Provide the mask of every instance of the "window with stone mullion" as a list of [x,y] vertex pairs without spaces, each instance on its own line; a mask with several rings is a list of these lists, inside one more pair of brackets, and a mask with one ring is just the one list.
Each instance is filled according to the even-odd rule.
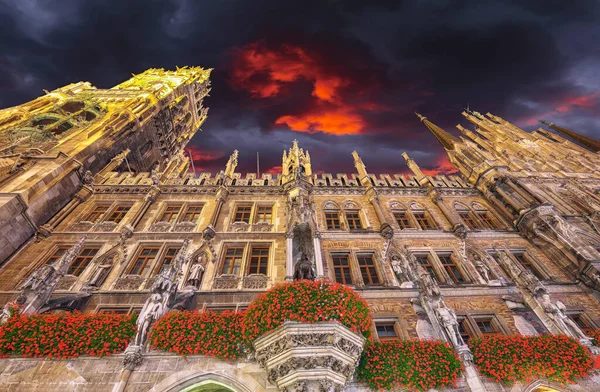
[[335,278],[335,282],[347,285],[352,285],[353,281],[352,276],[350,264],[350,253],[337,253],[332,255],[333,266]]

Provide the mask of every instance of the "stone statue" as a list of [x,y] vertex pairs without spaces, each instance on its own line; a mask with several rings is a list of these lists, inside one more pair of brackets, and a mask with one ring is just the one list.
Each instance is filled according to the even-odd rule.
[[109,273],[112,268],[113,264],[114,256],[108,258],[103,261],[105,262],[101,264],[95,269],[94,273],[86,285],[90,287],[94,287],[97,288],[101,286],[104,282]]
[[151,171],[151,176],[152,184],[155,186],[159,186],[160,184],[160,175],[159,175],[156,167],[154,167]]
[[202,256],[199,256],[194,264],[190,267],[190,271],[186,282],[186,286],[194,286],[197,290],[200,286],[202,280],[202,276],[205,269],[202,263]]
[[316,276],[313,266],[312,262],[308,258],[307,253],[302,253],[300,260],[296,264],[293,278],[296,280],[305,279],[310,280],[314,280]]
[[404,282],[409,280],[403,270],[402,267],[401,257],[397,254],[393,253],[390,258],[391,260],[391,265],[394,272],[397,278],[400,282]]
[[588,340],[590,339],[577,325],[577,324],[566,315],[566,307],[560,300],[553,304],[548,294],[544,294],[541,301],[545,312],[548,316],[563,333],[578,339]]
[[483,262],[479,256],[480,255],[474,254],[473,253],[473,258],[475,267],[478,272],[485,281],[487,283],[491,282],[490,275],[491,270],[490,268],[487,264]]
[[149,299],[146,302],[137,320],[137,333],[133,344],[141,347],[145,345],[150,327],[152,326],[154,322],[160,318],[167,310],[163,301],[163,296],[159,293],[153,293]]
[[83,184],[88,186],[92,186],[94,181],[94,177],[91,171],[87,170],[84,174],[82,180]]
[[450,308],[445,305],[441,299],[439,303],[435,310],[437,314],[443,327],[455,348],[464,345],[464,342],[459,332],[458,319],[454,311]]

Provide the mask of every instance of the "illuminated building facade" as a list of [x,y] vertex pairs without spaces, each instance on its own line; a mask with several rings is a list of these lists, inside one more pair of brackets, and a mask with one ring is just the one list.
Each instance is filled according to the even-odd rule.
[[[3,264],[0,270],[0,296],[3,304],[16,298],[28,276],[77,246],[77,256],[51,288],[26,303],[37,312],[65,311],[139,313],[159,272],[172,263],[183,244],[190,250],[176,282],[179,291],[191,293],[173,305],[174,309],[244,310],[256,295],[281,282],[291,280],[303,254],[313,263],[315,276],[350,285],[368,301],[374,318],[373,329],[377,340],[412,339],[442,339],[454,344],[467,368],[471,366],[467,344],[470,339],[491,334],[567,334],[596,350],[587,334],[600,326],[600,195],[600,161],[593,144],[573,131],[563,132],[583,146],[541,128],[529,134],[495,115],[463,112],[475,130],[459,127],[462,135],[459,139],[418,115],[444,147],[459,176],[427,176],[407,154],[402,154],[412,175],[370,175],[357,152],[352,152],[356,174],[313,174],[310,155],[295,142],[283,154],[281,175],[236,173],[238,151],[234,151],[222,173],[191,173],[183,148],[207,116],[201,101],[208,92],[209,71],[186,67],[175,71],[149,70],[110,90],[98,90],[83,82],[62,88],[24,105],[0,111],[2,215]],[[259,366],[249,361],[228,364],[204,357],[179,358],[168,354],[141,352],[139,362],[128,362],[127,356],[55,362],[50,366],[38,360],[23,360],[12,370],[7,370],[13,359],[0,360],[4,375],[0,387],[20,386],[24,390],[44,383],[43,367],[54,375],[48,390],[78,387],[82,390],[178,391],[210,379],[236,391],[276,391]],[[459,386],[463,391],[505,390],[468,371]],[[455,337],[447,329],[436,301],[456,313],[458,325]],[[577,386],[590,391],[600,387],[589,379]],[[21,374],[34,368],[38,373],[27,381]],[[360,384],[350,383],[348,391],[366,390]],[[536,385],[522,385],[515,390],[535,390]],[[130,373],[123,382],[123,360]],[[562,314],[571,322],[558,322]]]

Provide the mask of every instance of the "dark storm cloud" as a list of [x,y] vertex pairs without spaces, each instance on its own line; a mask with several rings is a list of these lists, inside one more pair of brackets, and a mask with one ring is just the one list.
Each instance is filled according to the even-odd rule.
[[[147,68],[198,65],[214,68],[208,120],[191,144],[197,168],[217,172],[234,149],[240,150],[239,172],[254,172],[257,150],[261,156],[261,172],[280,165],[282,151],[295,138],[310,151],[315,171],[354,172],[350,151],[357,149],[371,172],[405,172],[400,153],[406,150],[422,167],[443,169],[442,151],[434,137],[414,117],[415,108],[452,133],[455,124],[463,121],[460,112],[467,104],[481,112],[490,111],[531,130],[536,119],[542,117],[590,135],[600,137],[599,105],[600,13],[597,1],[468,1],[279,1],[275,0],[235,1],[98,1],[66,0],[54,3],[31,0],[9,0],[0,5],[0,107],[7,107],[32,99],[43,91],[84,79],[101,88],[110,87]],[[259,41],[274,54],[286,45],[304,50],[310,58],[312,68],[304,70],[293,82],[285,82],[279,95],[260,98],[231,81],[237,54]],[[359,133],[347,135],[290,131],[291,122],[277,121],[284,116],[299,123],[330,118],[332,113],[359,116],[362,127]],[[314,96],[317,81],[333,86],[336,78],[343,82],[335,88],[336,102],[319,100]],[[252,77],[265,77],[259,72]]]

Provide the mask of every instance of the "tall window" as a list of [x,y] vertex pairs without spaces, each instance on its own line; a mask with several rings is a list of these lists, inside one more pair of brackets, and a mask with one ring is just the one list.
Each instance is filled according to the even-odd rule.
[[330,211],[325,211],[325,215],[327,227],[329,229],[339,229],[341,228],[339,216],[339,211],[335,210],[328,210]]
[[359,267],[364,284],[369,285],[378,284],[380,283],[375,264],[372,254],[358,254],[357,257]]
[[349,285],[353,284],[350,270],[349,259],[349,254],[334,254],[332,255],[335,277],[336,282]]
[[408,215],[406,211],[394,211],[393,214],[395,219],[397,223],[401,229],[412,228]]
[[399,340],[399,337],[396,331],[395,322],[393,321],[375,321],[376,330],[379,340],[382,341]]
[[429,273],[432,278],[439,282],[440,280],[428,256],[424,255],[418,255],[420,256],[416,256],[417,262],[422,265],[423,268]]
[[467,282],[466,281],[456,264],[452,259],[450,255],[437,255],[444,269],[450,277],[452,281],[456,284]]
[[127,206],[119,205],[113,209],[106,221],[117,223],[117,224],[120,223],[130,209],[130,206]]
[[250,217],[252,208],[253,207],[248,205],[245,205],[241,206],[237,206],[234,219],[235,222],[241,222],[250,223]]
[[418,224],[422,230],[435,230],[436,228],[429,217],[427,212],[423,211],[414,211],[413,214]]
[[529,271],[536,277],[541,280],[545,279],[544,275],[540,272],[536,265],[535,265],[526,257],[524,253],[520,252],[514,252],[513,255],[519,262],[523,267]]
[[568,316],[586,335],[591,336],[595,329],[583,316],[582,314],[569,314]]
[[128,273],[131,275],[140,275],[144,276],[151,266],[153,262],[157,256],[160,248],[158,247],[142,247],[136,256],[132,264]]
[[468,229],[473,230],[479,228],[479,224],[478,223],[474,218],[470,211],[466,211],[462,210],[464,211],[458,211],[458,213],[460,217],[463,221],[467,227]]
[[355,210],[350,210],[352,211],[345,211],[346,217],[348,224],[350,230],[362,229],[362,225],[359,214],[359,211]]
[[230,247],[232,248],[227,248],[225,254],[221,270],[221,274],[227,274],[238,275],[242,263],[243,247]]
[[463,340],[465,344],[469,344],[468,343],[470,339],[473,334],[470,330],[468,324],[467,320],[463,318],[464,319],[459,319],[459,322],[458,327],[459,333]]
[[187,222],[196,223],[201,214],[203,207],[202,205],[189,205],[186,209],[182,219],[180,220],[183,222]]
[[256,223],[269,223],[269,225],[272,221],[272,206],[258,206],[257,209],[256,216],[256,220],[255,218]]
[[47,265],[53,264],[57,261],[67,252],[69,248],[67,247],[60,247],[47,259],[46,264],[49,264]]
[[248,267],[248,274],[262,274],[266,275],[267,271],[269,255],[269,248],[257,247],[252,247],[251,250],[250,261]]
[[78,256],[74,259],[72,263],[68,269],[67,274],[76,276],[80,276],[85,269],[98,252],[99,247],[87,247],[82,249]]
[[162,216],[161,214],[160,222],[174,223],[179,215],[182,206],[180,205],[167,205],[167,206],[163,212]]
[[480,211],[476,211],[476,213],[481,221],[483,222],[484,228],[491,230],[493,230],[497,229],[497,225],[491,217],[489,212],[484,210]]
[[179,247],[168,247],[163,253],[161,258],[159,259],[161,260],[157,266],[155,270],[155,273],[159,273],[165,266],[171,265],[171,264],[175,258],[175,257],[180,249]]
[[109,207],[110,206],[104,205],[96,205],[94,209],[88,215],[85,220],[93,223],[97,223],[104,214],[108,211]]

